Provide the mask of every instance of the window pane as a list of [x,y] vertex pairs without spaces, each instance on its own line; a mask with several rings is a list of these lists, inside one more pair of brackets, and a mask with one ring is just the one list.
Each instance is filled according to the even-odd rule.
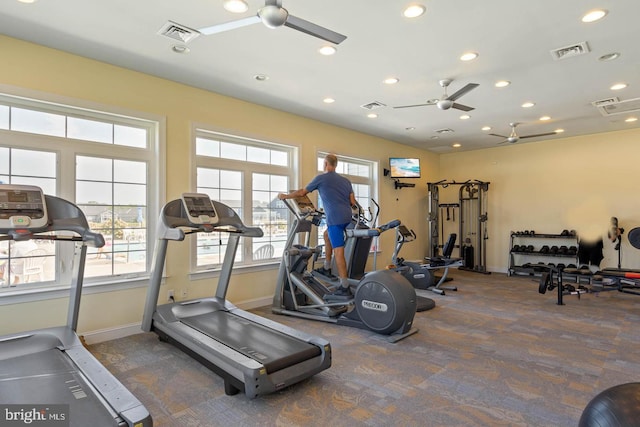
[[242,174],[237,171],[232,171],[220,170],[220,188],[238,189],[242,188]]
[[16,175],[21,175],[39,177],[56,177],[56,154],[51,152],[15,149],[13,149],[11,153],[11,174]]
[[28,177],[14,176],[11,180],[11,184],[32,185],[37,186],[41,188],[44,194],[56,195],[56,178],[46,178]]
[[289,157],[288,152],[286,152],[275,150],[271,150],[271,164],[274,165],[285,166],[289,166]]
[[113,137],[113,125],[109,123],[99,122],[99,121],[68,117],[67,122],[67,137],[72,138],[104,143],[112,143]]
[[114,204],[119,205],[146,205],[146,185],[134,184],[122,184],[116,183],[114,186]]
[[77,156],[76,159],[76,179],[85,180],[107,181],[112,182],[112,160],[110,159],[93,157]]
[[219,201],[223,203],[236,210],[237,210],[241,207],[242,193],[241,191],[232,190],[228,190],[220,189],[220,197]]
[[11,130],[20,131],[46,135],[65,137],[65,116],[62,115],[11,107]]
[[267,190],[267,192],[270,188],[270,176],[266,174],[260,174],[257,173],[253,174],[253,180],[252,186],[254,191],[259,190]]
[[112,184],[109,182],[76,181],[76,203],[81,204],[104,204],[111,205],[113,201],[112,196]]
[[142,148],[147,148],[147,129],[120,125],[114,125],[114,144],[131,147]]
[[196,138],[196,154],[198,155],[212,157],[220,157],[220,144],[218,141],[202,138]]
[[197,181],[199,186],[217,188],[220,186],[220,171],[216,169],[202,168],[197,168]]
[[9,107],[4,105],[0,105],[0,129],[9,129]]
[[221,156],[222,158],[246,161],[246,146],[227,142],[222,142],[220,148]]
[[114,160],[114,181],[119,182],[137,183],[142,184],[146,183],[146,163],[142,162],[118,160]]
[[271,185],[270,190],[277,193],[283,192],[284,193],[289,192],[289,176],[271,175]]
[[9,148],[4,147],[0,147],[0,174],[4,175],[8,175],[9,173]]
[[263,148],[253,147],[249,146],[247,149],[247,160],[252,162],[268,164],[270,163],[270,150]]

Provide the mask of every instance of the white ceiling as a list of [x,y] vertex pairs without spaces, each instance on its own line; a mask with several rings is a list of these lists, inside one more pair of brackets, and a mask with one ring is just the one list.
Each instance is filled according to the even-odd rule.
[[[197,37],[186,44],[191,52],[179,55],[170,49],[179,42],[157,33],[169,20],[196,29],[257,14],[265,0],[248,0],[249,11],[240,15],[224,11],[221,0],[40,0],[30,4],[4,0],[0,9],[0,33],[318,120],[436,152],[450,152],[452,143],[462,143],[462,150],[493,147],[503,139],[486,133],[509,134],[509,122],[520,122],[519,135],[538,134],[563,129],[562,137],[637,128],[640,121],[628,123],[623,120],[630,116],[640,117],[640,111],[604,116],[590,103],[616,96],[621,100],[640,98],[640,0],[416,0],[427,7],[426,14],[410,21],[402,16],[402,9],[412,1],[380,0],[283,0],[290,14],[348,36],[333,56],[321,56],[317,50],[328,42],[287,27],[269,29],[260,23],[213,35]],[[463,112],[455,109],[443,111],[434,105],[396,110],[393,106],[420,104],[443,95],[438,80],[452,78],[449,95],[471,82],[480,84],[456,102],[475,107],[467,121],[459,119]],[[555,60],[549,51],[583,42],[591,49],[588,54]],[[603,20],[588,24],[580,22],[582,15],[594,8],[605,8],[609,13]],[[377,119],[366,118],[369,111],[360,106],[377,101],[387,106],[376,109]],[[480,55],[475,61],[461,62],[459,57],[470,50]],[[613,52],[621,53],[615,61],[599,61],[600,56]],[[382,80],[393,75],[401,80],[396,85],[385,85]],[[628,84],[628,88],[614,92],[609,88],[620,81]],[[500,79],[512,81],[510,86],[500,89],[493,86]],[[522,139],[518,144],[561,136]],[[527,100],[537,103],[528,110],[520,106]],[[270,77],[261,83],[253,78],[260,73]],[[434,131],[445,128],[453,129],[453,133],[439,134]],[[325,96],[337,100],[332,104],[322,103]],[[540,116],[548,115],[552,119],[542,123]],[[492,126],[489,132],[480,130],[485,125]]]

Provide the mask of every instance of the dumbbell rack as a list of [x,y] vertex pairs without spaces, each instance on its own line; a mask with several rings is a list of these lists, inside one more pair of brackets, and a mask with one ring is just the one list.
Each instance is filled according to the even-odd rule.
[[[508,275],[540,276],[547,269],[539,267],[540,264],[547,265],[551,263],[555,264],[560,263],[578,265],[577,249],[578,245],[578,238],[576,235],[558,234],[544,234],[524,231],[526,232],[511,232],[510,237],[510,246]],[[543,247],[550,248],[568,248],[572,247],[576,248],[575,252],[563,251],[548,251],[540,252]]]

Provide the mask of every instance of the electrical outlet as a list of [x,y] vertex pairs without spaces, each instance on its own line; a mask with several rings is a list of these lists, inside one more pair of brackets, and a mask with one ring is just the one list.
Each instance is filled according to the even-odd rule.
[[181,293],[181,297],[184,299],[186,299],[188,296],[188,290],[186,289],[182,289]]
[[174,299],[174,290],[168,290],[167,293],[167,301],[173,301]]

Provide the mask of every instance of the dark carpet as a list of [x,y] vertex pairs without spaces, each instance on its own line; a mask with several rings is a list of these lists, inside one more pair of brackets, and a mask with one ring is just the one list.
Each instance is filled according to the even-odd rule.
[[421,331],[393,345],[368,331],[272,314],[268,306],[254,311],[258,314],[330,340],[333,352],[333,364],[330,369],[285,390],[251,400],[242,395],[226,396],[220,378],[170,345],[158,341],[154,334],[140,334],[91,346],[93,354],[138,397],[152,414],[155,426],[551,426],[577,426],[582,410],[597,393],[612,386],[640,380],[640,296],[611,292],[565,297],[565,305],[557,306],[555,292],[539,294],[537,281],[523,277],[456,271],[451,273],[459,290],[442,296],[424,291],[417,292],[435,300],[437,305],[433,310],[417,313],[414,324]]

